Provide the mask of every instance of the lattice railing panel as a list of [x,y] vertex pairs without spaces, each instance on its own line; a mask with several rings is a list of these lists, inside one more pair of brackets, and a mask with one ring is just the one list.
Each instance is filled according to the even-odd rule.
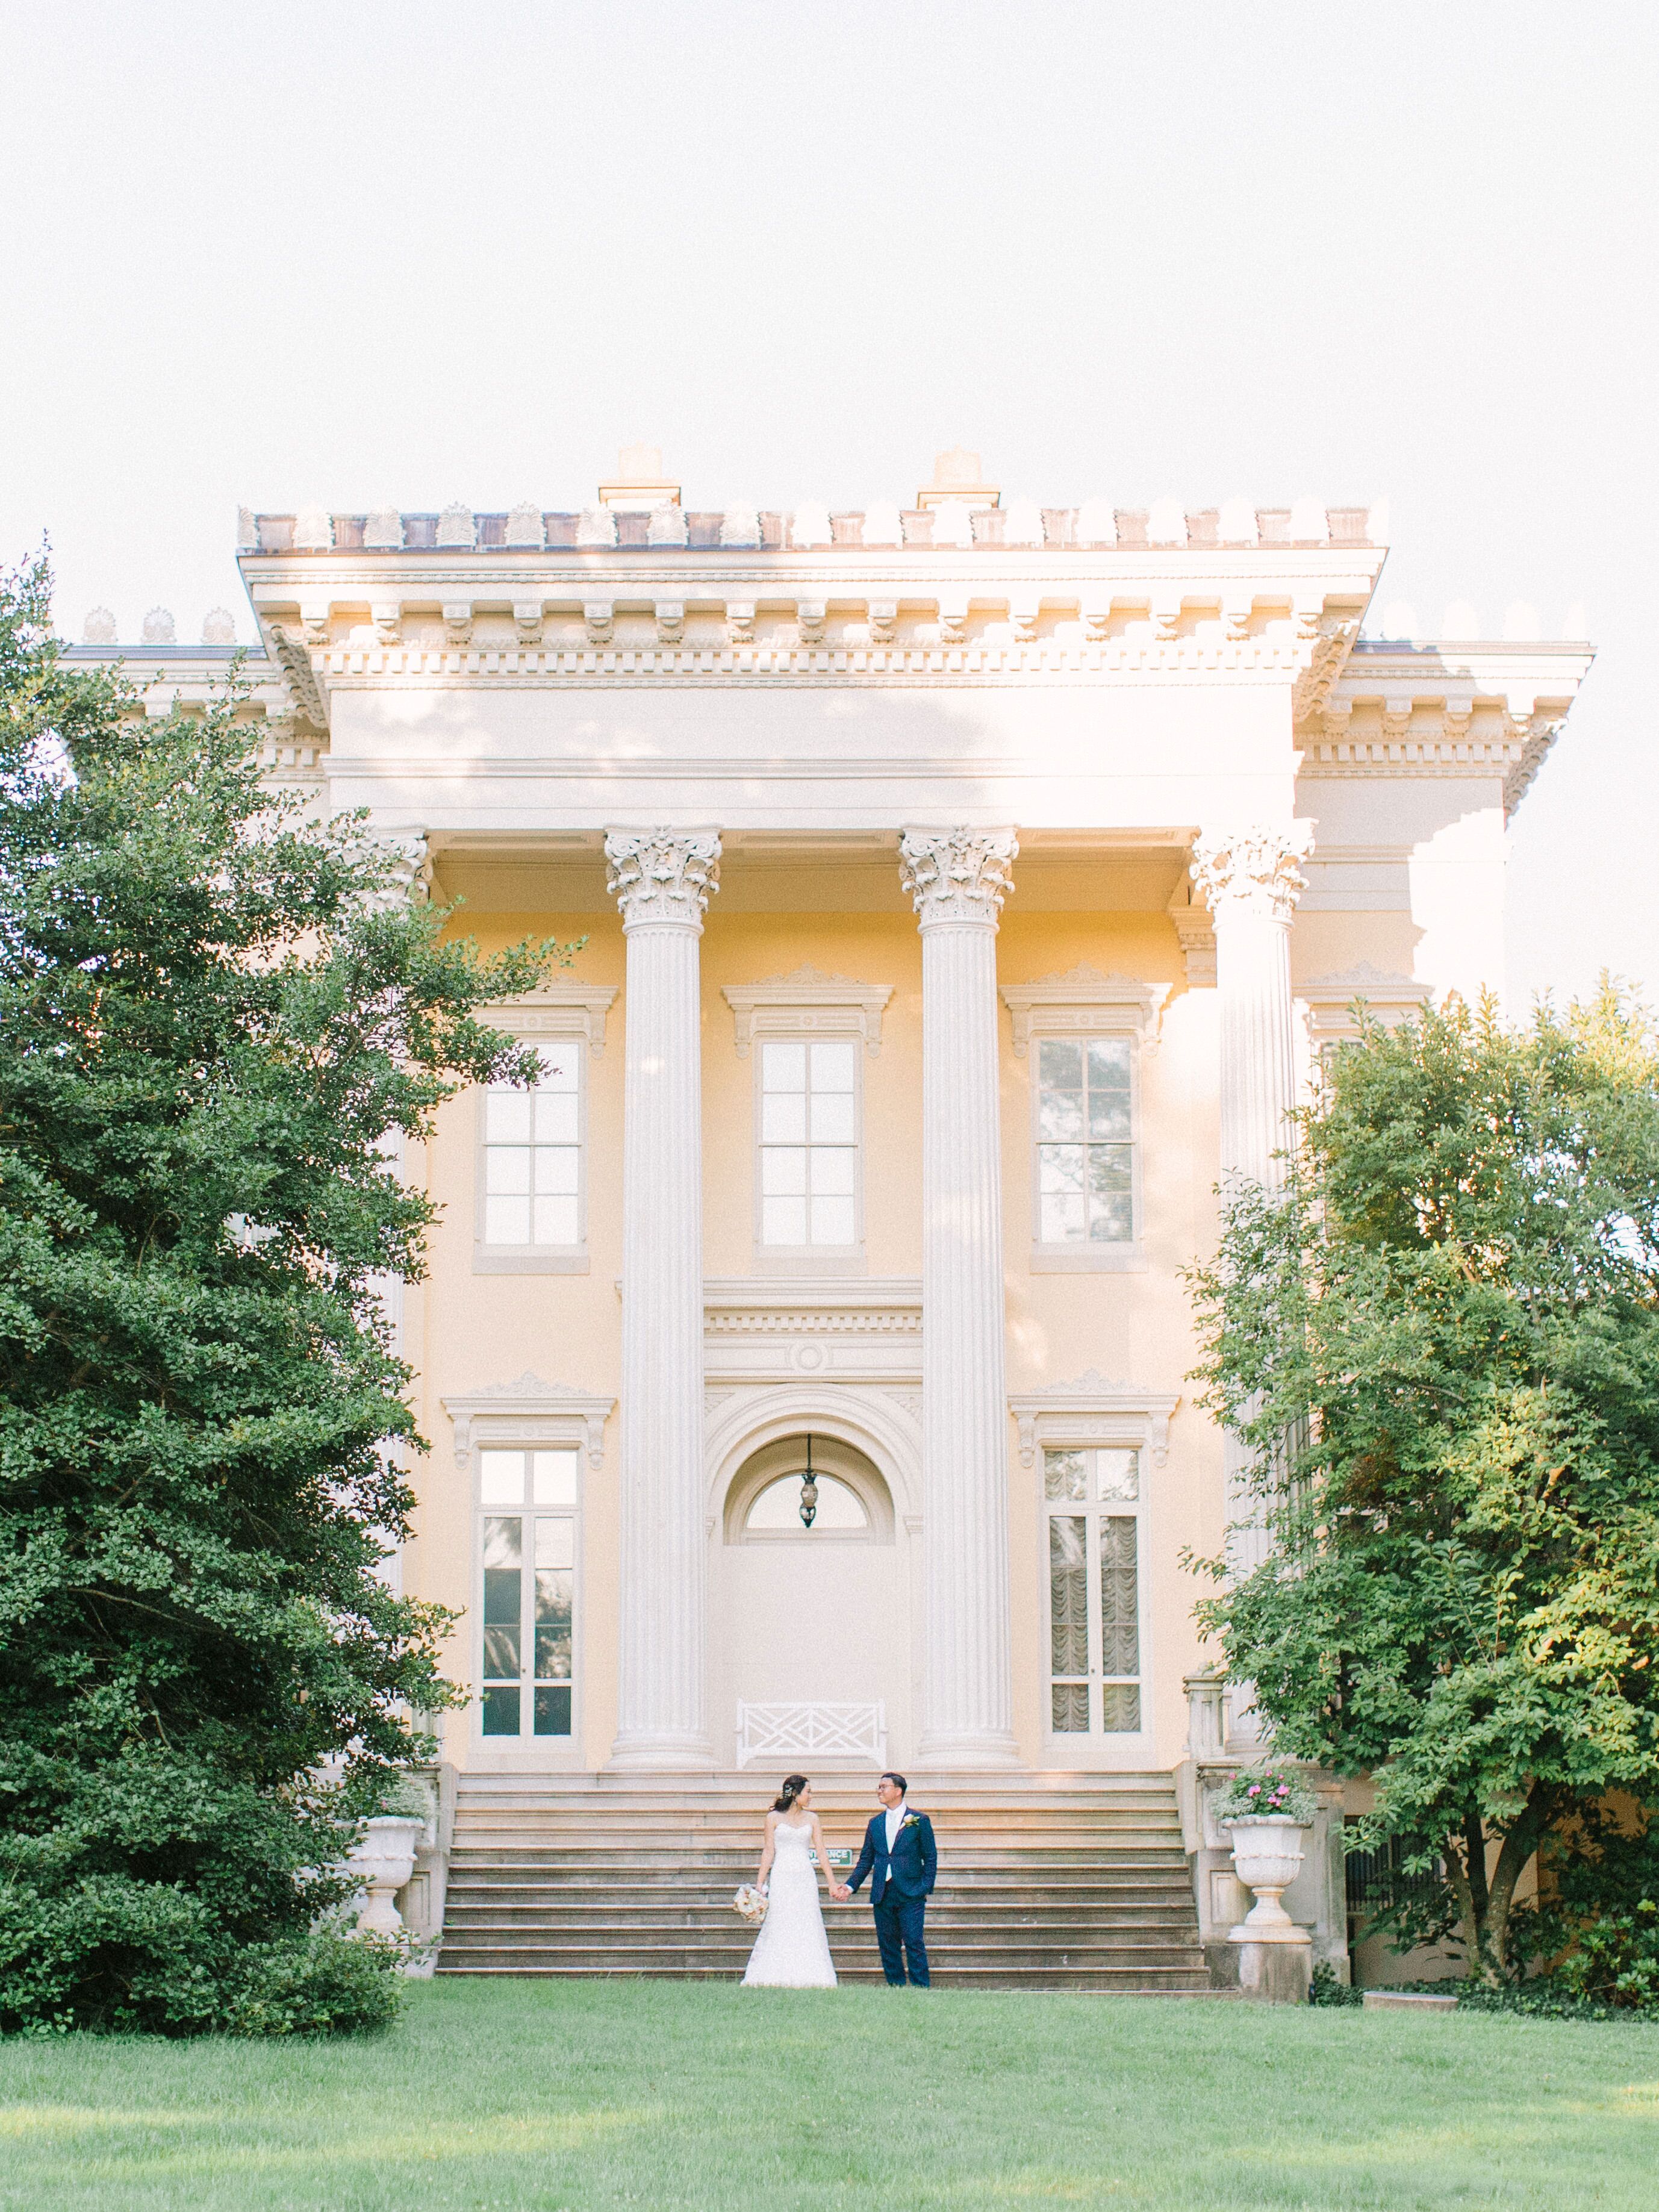
[[740,1767],[763,1759],[769,1761],[845,1756],[881,1765],[886,1755],[885,1703],[837,1703],[804,1701],[753,1703],[738,1700],[737,1706],[737,1760]]

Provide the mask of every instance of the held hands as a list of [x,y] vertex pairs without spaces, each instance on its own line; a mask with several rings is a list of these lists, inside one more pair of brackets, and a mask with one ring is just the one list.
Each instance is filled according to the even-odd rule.
[[844,1903],[850,1900],[854,1893],[850,1887],[844,1883],[831,1885],[830,1894],[834,1901]]

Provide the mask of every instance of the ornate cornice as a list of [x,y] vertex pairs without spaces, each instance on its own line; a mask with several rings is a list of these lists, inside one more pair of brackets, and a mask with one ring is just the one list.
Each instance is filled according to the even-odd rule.
[[1506,814],[1518,804],[1559,733],[1592,658],[1589,648],[1565,643],[1407,644],[1364,643],[1356,647],[1334,687],[1301,720],[1297,733],[1303,778],[1377,777],[1499,779]]
[[1304,780],[1340,776],[1433,778],[1501,778],[1505,816],[1513,811],[1538,772],[1565,720],[1568,707],[1563,702],[1523,712],[1506,708],[1501,700],[1479,715],[1467,704],[1405,700],[1387,703],[1369,716],[1344,710],[1343,703],[1327,710],[1314,727],[1299,733]]
[[643,832],[610,831],[606,835],[607,890],[617,900],[625,927],[666,924],[700,930],[708,898],[719,887],[720,836],[716,831],[678,833],[665,828]]
[[489,636],[477,620],[466,639],[434,622],[429,640],[398,638],[378,624],[374,643],[319,646],[310,654],[314,682],[331,692],[416,681],[420,689],[483,682],[507,688],[674,685],[873,684],[878,685],[1012,682],[1038,677],[1077,682],[1176,676],[1204,683],[1292,684],[1305,665],[1306,643],[1270,636],[1212,642],[1199,635],[1072,635],[951,637],[937,624],[915,626],[906,636],[894,636],[873,620],[855,637],[756,637],[753,603],[732,603],[720,635],[688,640],[684,599],[656,599],[649,631],[634,640],[620,636],[614,600],[588,602],[581,631],[555,638],[550,619],[536,623],[532,602],[500,636]]
[[963,829],[941,832],[908,830],[902,833],[900,848],[902,883],[912,898],[922,929],[940,924],[969,922],[994,927],[1004,898],[1012,885],[1012,867],[1018,848],[1014,831],[981,832]]
[[1307,664],[1292,688],[1292,717],[1297,722],[1323,708],[1357,642],[1360,624],[1358,614],[1329,613],[1321,609],[1311,611],[1302,633],[1310,647]]
[[270,625],[270,639],[288,691],[299,718],[317,730],[326,730],[330,725],[325,693],[319,681],[307,641],[281,623]]
[[1195,886],[1201,890],[1213,915],[1231,908],[1288,923],[1305,882],[1297,864],[1311,848],[1311,825],[1302,821],[1283,824],[1252,824],[1232,829],[1208,828],[1201,831],[1192,849],[1191,870]]

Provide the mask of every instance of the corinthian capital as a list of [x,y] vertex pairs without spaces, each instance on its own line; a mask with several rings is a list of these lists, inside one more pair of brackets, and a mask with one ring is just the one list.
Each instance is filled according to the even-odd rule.
[[1297,864],[1312,846],[1311,824],[1301,820],[1282,824],[1251,824],[1235,829],[1206,829],[1192,847],[1192,874],[1213,915],[1231,908],[1288,923],[1305,882]]
[[607,890],[618,902],[626,929],[645,923],[672,923],[700,930],[708,896],[718,890],[720,840],[717,831],[681,833],[664,829],[636,832],[607,832],[604,847],[608,866]]
[[900,840],[902,887],[911,894],[921,928],[939,922],[977,922],[994,926],[1003,899],[1012,887],[1012,866],[1018,850],[1016,835],[1011,830],[981,832],[964,829],[941,832],[906,830]]

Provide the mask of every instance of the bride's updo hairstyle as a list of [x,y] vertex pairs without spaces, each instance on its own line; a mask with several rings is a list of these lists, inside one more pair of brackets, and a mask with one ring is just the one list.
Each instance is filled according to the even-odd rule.
[[771,1809],[781,1814],[787,1814],[804,1790],[811,1785],[809,1777],[797,1773],[788,1775],[784,1778],[780,1796],[775,1800]]

